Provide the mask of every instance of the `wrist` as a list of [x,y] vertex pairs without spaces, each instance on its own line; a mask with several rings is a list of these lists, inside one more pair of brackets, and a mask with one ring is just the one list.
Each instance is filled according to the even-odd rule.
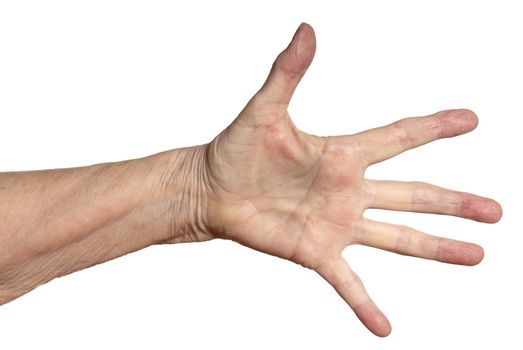
[[214,238],[208,227],[207,218],[208,174],[206,168],[206,160],[207,144],[191,147],[172,150],[153,156],[158,158],[158,175],[156,181],[157,192],[160,197],[166,220],[169,226],[167,230],[168,235],[158,243],[170,243],[204,241]]

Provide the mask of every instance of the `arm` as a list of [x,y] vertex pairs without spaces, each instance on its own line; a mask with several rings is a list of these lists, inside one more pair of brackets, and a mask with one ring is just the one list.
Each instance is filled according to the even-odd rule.
[[184,234],[198,231],[197,239],[201,240],[209,238],[198,215],[201,168],[204,147],[194,147],[166,152],[144,158],[120,162],[94,165],[88,167],[0,174],[0,304],[5,303],[52,279],[123,255],[169,239],[189,240]]
[[434,236],[407,227],[372,221],[362,216],[367,208],[433,213],[458,216],[483,222],[497,222],[501,216],[501,207],[493,200],[426,184],[368,180],[364,178],[366,168],[410,149],[438,139],[460,135],[474,129],[478,123],[475,114],[467,110],[442,111],[430,116],[403,119],[387,126],[348,136],[320,137],[298,131],[286,110],[294,91],[311,62],[315,51],[315,36],[311,27],[303,23],[289,46],[278,56],[265,83],[230,126],[207,145],[167,152],[142,159],[75,169],[6,174],[0,175],[0,302],[6,302],[51,279],[156,243],[200,241],[215,238],[231,239],[251,248],[289,260],[316,271],[339,293],[369,330],[382,337],[390,333],[390,324],[368,295],[361,281],[343,259],[342,251],[349,244],[361,244],[403,254],[455,264],[474,265],[483,259],[483,249],[477,245]]

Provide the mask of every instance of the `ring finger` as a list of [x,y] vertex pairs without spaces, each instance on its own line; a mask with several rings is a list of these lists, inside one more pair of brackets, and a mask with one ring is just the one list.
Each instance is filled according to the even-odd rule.
[[413,256],[448,263],[464,265],[477,265],[483,258],[484,254],[482,248],[475,244],[430,235],[413,229],[409,227],[379,222],[366,219],[362,222],[361,233],[355,243],[373,247],[405,255]]

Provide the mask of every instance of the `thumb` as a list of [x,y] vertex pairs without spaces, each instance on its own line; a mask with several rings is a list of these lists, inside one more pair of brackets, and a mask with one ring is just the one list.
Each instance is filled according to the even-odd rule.
[[274,63],[266,81],[258,93],[258,97],[265,102],[269,102],[283,104],[289,104],[292,96],[298,84],[313,60],[316,48],[316,42],[314,30],[309,24],[302,23],[298,28],[293,38],[287,48],[279,54]]

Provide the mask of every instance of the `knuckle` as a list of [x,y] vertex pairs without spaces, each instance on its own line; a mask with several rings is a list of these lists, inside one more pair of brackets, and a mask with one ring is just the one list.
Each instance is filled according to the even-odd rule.
[[406,119],[400,120],[399,121],[392,123],[392,130],[393,130],[396,141],[401,147],[405,149],[412,148],[413,143],[413,139],[412,137],[408,132],[406,126],[411,120],[410,118]]
[[427,124],[427,128],[432,131],[436,138],[441,138],[445,137],[445,129],[441,118],[436,115],[432,117],[429,117],[428,121],[430,122]]
[[444,249],[446,240],[444,238],[440,237],[432,237],[429,239],[429,243],[432,248],[432,254],[433,260],[441,261],[445,261],[444,257],[445,255],[445,251]]
[[360,278],[353,272],[351,272],[351,273],[338,283],[337,287],[341,290],[348,291],[358,286],[362,285],[362,282]]
[[410,249],[411,245],[412,236],[411,233],[411,229],[408,227],[403,225],[399,225],[401,226],[398,226],[398,230],[394,248],[395,253],[404,253]]
[[466,195],[453,191],[442,190],[434,201],[439,208],[438,212],[442,214],[452,215],[461,217],[465,214],[464,211],[464,204],[466,201]]
[[412,189],[410,201],[411,203],[411,207],[412,211],[421,210],[426,206],[429,199],[429,195],[428,190],[426,184],[419,182],[412,182],[411,185]]
[[369,148],[366,140],[358,135],[353,135],[349,136],[345,136],[342,142],[338,142],[336,138],[330,140],[334,141],[330,143],[328,150],[334,154],[339,154],[343,158],[349,163],[360,168],[366,167],[369,162],[368,158]]

